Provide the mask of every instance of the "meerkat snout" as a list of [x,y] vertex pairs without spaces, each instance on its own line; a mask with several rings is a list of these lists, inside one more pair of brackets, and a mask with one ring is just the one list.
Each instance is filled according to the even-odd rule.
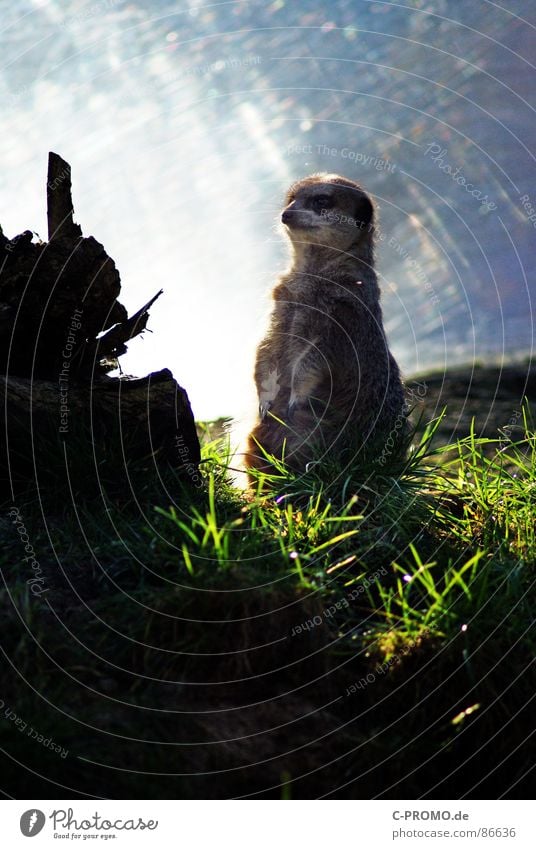
[[257,349],[255,377],[259,400],[259,417],[247,444],[246,465],[262,471],[272,470],[265,454],[271,454],[298,471],[305,471],[309,463],[337,452],[358,456],[365,446],[377,445],[377,438],[404,434],[405,410],[404,392],[397,363],[390,352],[384,332],[379,288],[374,266],[375,209],[372,200],[359,184],[337,175],[317,173],[290,186],[280,218],[293,249],[292,265],[273,290],[274,307],[269,331]]

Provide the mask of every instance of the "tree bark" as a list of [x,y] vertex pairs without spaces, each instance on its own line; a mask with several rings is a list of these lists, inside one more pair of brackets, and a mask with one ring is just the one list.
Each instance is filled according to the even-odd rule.
[[112,378],[107,375],[126,351],[126,343],[145,329],[152,304],[162,293],[162,289],[130,318],[118,298],[122,284],[114,262],[93,237],[84,238],[80,226],[73,221],[70,165],[57,154],[49,153],[47,185],[48,242],[34,243],[31,230],[9,239],[0,231],[0,368],[7,437],[0,476],[7,479],[23,455],[34,455],[41,433],[47,432],[49,439],[68,441],[75,430],[89,453],[93,439],[97,453],[113,433],[114,451],[125,454],[125,461],[150,455],[171,464],[187,478],[196,476],[200,453],[194,420],[187,395],[167,369],[138,379]]
[[57,154],[50,152],[48,165],[47,188],[47,206],[48,236],[49,242],[60,237],[72,240],[82,237],[82,231],[79,225],[73,223],[73,208],[71,192],[71,166]]

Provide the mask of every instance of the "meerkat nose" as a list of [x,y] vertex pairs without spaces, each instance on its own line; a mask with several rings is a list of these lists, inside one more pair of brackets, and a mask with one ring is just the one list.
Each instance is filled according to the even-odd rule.
[[282,211],[281,220],[284,225],[288,223],[292,220],[293,214],[292,210],[286,209]]

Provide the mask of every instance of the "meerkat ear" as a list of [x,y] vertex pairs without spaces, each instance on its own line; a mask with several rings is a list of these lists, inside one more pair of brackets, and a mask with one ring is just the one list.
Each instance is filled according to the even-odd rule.
[[355,213],[354,213],[356,221],[359,225],[361,229],[368,227],[373,222],[374,214],[374,208],[371,201],[368,197],[364,196],[359,198],[356,204]]

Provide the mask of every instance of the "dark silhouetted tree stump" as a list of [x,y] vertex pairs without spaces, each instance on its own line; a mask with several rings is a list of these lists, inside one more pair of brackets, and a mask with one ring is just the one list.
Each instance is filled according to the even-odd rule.
[[50,152],[47,183],[48,242],[34,242],[30,230],[10,240],[0,231],[0,366],[7,438],[2,457],[2,477],[6,482],[34,456],[41,433],[66,442],[75,431],[77,441],[86,433],[88,451],[99,453],[120,452],[125,464],[145,458],[170,464],[186,479],[199,479],[197,468],[200,455],[193,414],[186,393],[166,370],[137,379],[109,377],[108,372],[117,367],[119,357],[126,352],[126,343],[145,329],[150,309],[161,290],[131,318],[119,300],[120,276],[113,261],[93,237],[83,238],[80,226],[73,221],[70,166],[56,154]]

